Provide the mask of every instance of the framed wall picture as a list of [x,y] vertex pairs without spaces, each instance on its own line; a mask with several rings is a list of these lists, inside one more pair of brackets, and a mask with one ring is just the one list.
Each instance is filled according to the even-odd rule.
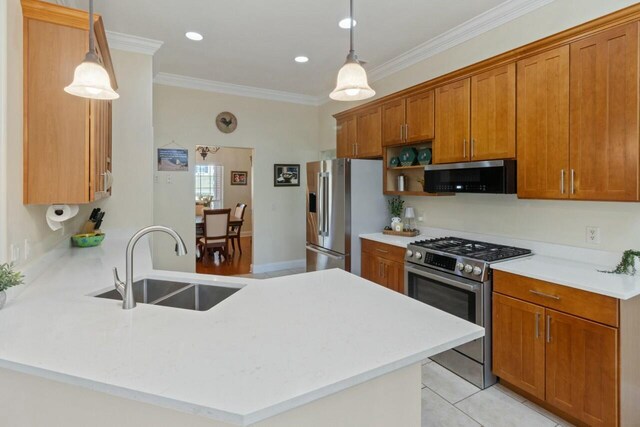
[[158,171],[188,171],[188,149],[164,148],[158,148],[157,152],[158,156]]
[[274,164],[274,187],[283,187],[300,186],[300,164]]
[[248,172],[244,171],[231,171],[231,177],[230,184],[233,185],[247,185],[248,177]]

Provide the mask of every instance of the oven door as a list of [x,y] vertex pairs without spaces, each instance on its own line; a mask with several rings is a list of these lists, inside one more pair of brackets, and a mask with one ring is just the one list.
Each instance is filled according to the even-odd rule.
[[[471,281],[467,279],[440,272],[431,269],[405,264],[405,292],[410,297],[470,322],[484,327],[484,317],[483,313],[484,307],[482,290],[484,284]],[[455,350],[481,363],[484,363],[483,337],[455,348]]]

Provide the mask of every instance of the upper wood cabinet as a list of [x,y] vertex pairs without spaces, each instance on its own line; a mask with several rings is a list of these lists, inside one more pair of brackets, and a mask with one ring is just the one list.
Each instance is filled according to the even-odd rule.
[[337,158],[346,158],[355,157],[355,145],[357,141],[357,132],[356,119],[355,115],[351,115],[338,120],[337,121]]
[[392,146],[406,143],[419,142],[433,139],[435,136],[435,98],[433,90],[430,90],[410,96],[390,101],[382,105],[382,146]]
[[493,319],[493,371],[495,375],[503,379],[540,399],[545,399],[545,340],[544,308],[536,305],[505,296],[494,292],[492,313]]
[[474,161],[496,159],[515,158],[516,154],[516,67],[515,62],[507,65],[476,75],[471,78],[471,130],[470,159]]
[[[23,200],[25,204],[81,204],[91,202],[110,195],[108,187],[111,178],[111,101],[94,101],[69,95],[62,89],[71,83],[76,66],[81,63],[88,49],[88,15],[84,12],[40,1],[23,0],[24,34],[24,175]],[[110,74],[113,86],[117,87],[101,18],[96,17],[95,30],[100,59]]]
[[571,199],[635,201],[639,196],[639,177],[638,90],[638,21],[607,30],[571,44],[571,64],[570,75],[571,95],[570,129]]
[[360,112],[356,115],[357,131],[356,129],[357,139],[355,150],[355,157],[360,158],[369,158],[382,157],[382,134],[381,107],[373,107]]
[[569,197],[569,107],[569,46],[563,46],[519,61],[517,65],[517,138],[518,196],[524,198],[560,199]]
[[552,310],[546,310],[546,322],[548,329],[546,336],[546,401],[564,412],[572,415],[590,426],[613,426],[618,424],[618,333],[616,329]]
[[437,88],[435,92],[435,139],[433,149],[434,163],[448,163],[466,161],[470,160],[470,79],[463,79]]

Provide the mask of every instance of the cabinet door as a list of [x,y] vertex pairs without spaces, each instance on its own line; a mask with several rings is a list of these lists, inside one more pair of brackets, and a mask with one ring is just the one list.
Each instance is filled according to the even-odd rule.
[[343,118],[337,121],[337,147],[336,154],[338,158],[349,158],[355,156],[356,130],[356,120],[355,116],[348,116],[350,117]]
[[361,277],[376,283],[382,284],[381,265],[379,258],[367,252],[362,252],[361,257]]
[[411,96],[406,99],[406,131],[405,138],[406,142],[415,142],[434,139],[435,135],[435,95],[433,90],[431,90]]
[[522,198],[534,198],[557,199],[568,198],[569,192],[569,107],[569,46],[565,46],[519,61],[517,65],[517,110],[517,138],[518,196]]
[[471,135],[470,156],[471,160],[483,160],[515,158],[516,154],[516,67],[515,62],[474,76],[471,80]]
[[571,44],[571,64],[570,163],[574,176],[571,197],[575,199],[632,201],[638,199],[639,144],[638,136],[638,22],[605,31]]
[[616,329],[551,310],[546,310],[547,317],[546,372],[546,398],[547,402],[591,426],[617,426],[618,398],[618,341]]
[[403,98],[388,102],[382,105],[382,146],[389,146],[401,144],[405,141],[404,131],[405,119],[405,99]]
[[545,399],[545,335],[544,314],[546,310],[542,307],[495,293],[493,293],[493,373],[499,377],[527,392],[541,399]]
[[357,126],[356,157],[381,157],[382,153],[381,136],[382,136],[381,123],[381,107],[375,107],[358,113],[357,118]]
[[405,264],[387,260],[383,260],[384,266],[385,286],[390,289],[396,291],[400,293],[404,293],[404,265]]
[[465,79],[440,87],[436,89],[436,118],[434,147],[433,151],[434,163],[447,163],[465,161],[469,160],[470,122],[470,79]]

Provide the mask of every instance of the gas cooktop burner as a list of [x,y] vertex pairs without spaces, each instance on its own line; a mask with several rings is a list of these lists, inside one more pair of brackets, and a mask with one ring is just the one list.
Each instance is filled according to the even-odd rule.
[[531,254],[531,250],[483,242],[451,237],[445,237],[413,242],[411,245],[448,254],[455,255],[487,262],[493,262],[527,255]]

